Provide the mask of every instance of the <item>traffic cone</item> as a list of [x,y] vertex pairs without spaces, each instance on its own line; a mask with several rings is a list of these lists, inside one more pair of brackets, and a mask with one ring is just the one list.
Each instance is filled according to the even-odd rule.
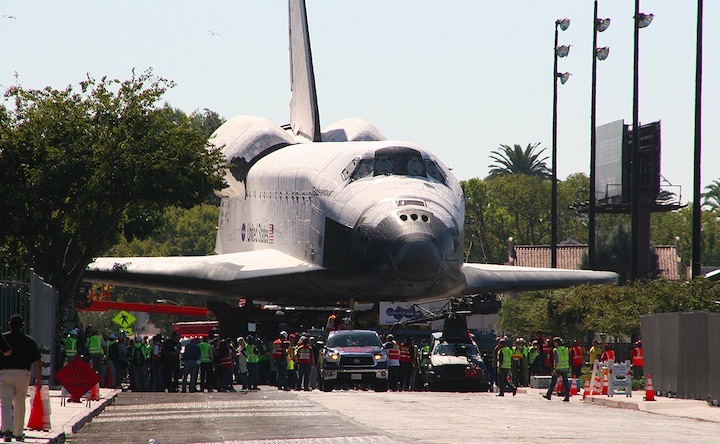
[[106,374],[104,386],[107,388],[111,388],[114,387],[112,375],[112,373],[109,367],[110,366],[106,367]]
[[91,391],[90,400],[95,401],[99,401],[100,399],[99,393],[100,385],[98,382],[97,384],[92,387]]
[[584,386],[583,393],[583,400],[585,400],[590,394],[589,379],[586,379]]
[[609,384],[608,373],[606,367],[603,371],[602,390],[601,394],[604,395],[608,395]]
[[595,374],[595,379],[594,377],[593,386],[590,395],[599,395],[601,391],[601,387],[602,385],[601,381],[600,376],[599,374]]
[[50,425],[49,414],[45,414],[43,406],[43,402],[40,388],[36,387],[36,391],[33,400],[29,417],[27,428],[33,430],[50,430]]
[[561,396],[559,395],[564,394],[564,389],[562,383],[562,378],[558,378],[557,381],[555,388],[555,391],[556,395]]
[[652,378],[651,374],[647,374],[646,387],[646,393],[644,399],[646,401],[655,401],[654,393],[654,389],[652,383]]
[[578,395],[578,386],[579,382],[577,378],[573,377],[572,379],[571,377],[570,396],[574,396]]

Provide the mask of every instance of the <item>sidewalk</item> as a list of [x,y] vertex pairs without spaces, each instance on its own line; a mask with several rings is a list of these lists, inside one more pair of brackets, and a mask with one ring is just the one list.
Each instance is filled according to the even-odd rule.
[[[50,421],[51,429],[47,431],[25,430],[26,442],[35,443],[63,443],[67,435],[77,432],[80,428],[101,412],[108,405],[112,404],[119,390],[100,388],[100,401],[91,401],[89,408],[84,398],[81,403],[67,403],[61,406],[61,390],[50,390],[50,406],[51,410]],[[30,400],[29,395],[26,399],[26,425],[30,414]]]
[[[720,407],[710,406],[707,401],[690,399],[671,398],[655,396],[655,401],[644,401],[645,391],[632,391],[632,396],[618,395],[611,397],[604,395],[589,396],[583,401],[581,391],[579,395],[571,397],[571,402],[584,402],[589,404],[607,407],[638,410],[660,415],[695,419],[720,423]],[[519,388],[518,393],[524,392],[530,395],[539,397],[545,393],[545,389]],[[563,397],[553,397],[552,402],[559,402]]]

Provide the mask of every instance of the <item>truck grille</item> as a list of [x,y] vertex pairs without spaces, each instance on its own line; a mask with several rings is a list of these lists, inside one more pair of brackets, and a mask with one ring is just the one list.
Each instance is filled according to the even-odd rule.
[[374,365],[374,361],[372,356],[342,356],[340,359],[340,365],[345,366],[370,366]]

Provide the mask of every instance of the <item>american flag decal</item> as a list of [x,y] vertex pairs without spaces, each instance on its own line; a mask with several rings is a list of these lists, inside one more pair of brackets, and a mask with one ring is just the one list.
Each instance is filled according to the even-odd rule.
[[274,224],[269,224],[268,233],[268,242],[269,244],[273,244],[274,242]]

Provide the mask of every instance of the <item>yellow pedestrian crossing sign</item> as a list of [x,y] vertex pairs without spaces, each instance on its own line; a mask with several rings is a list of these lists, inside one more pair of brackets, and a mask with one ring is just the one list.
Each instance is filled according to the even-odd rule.
[[111,320],[114,322],[124,328],[128,328],[136,321],[136,317],[124,310],[122,310]]

